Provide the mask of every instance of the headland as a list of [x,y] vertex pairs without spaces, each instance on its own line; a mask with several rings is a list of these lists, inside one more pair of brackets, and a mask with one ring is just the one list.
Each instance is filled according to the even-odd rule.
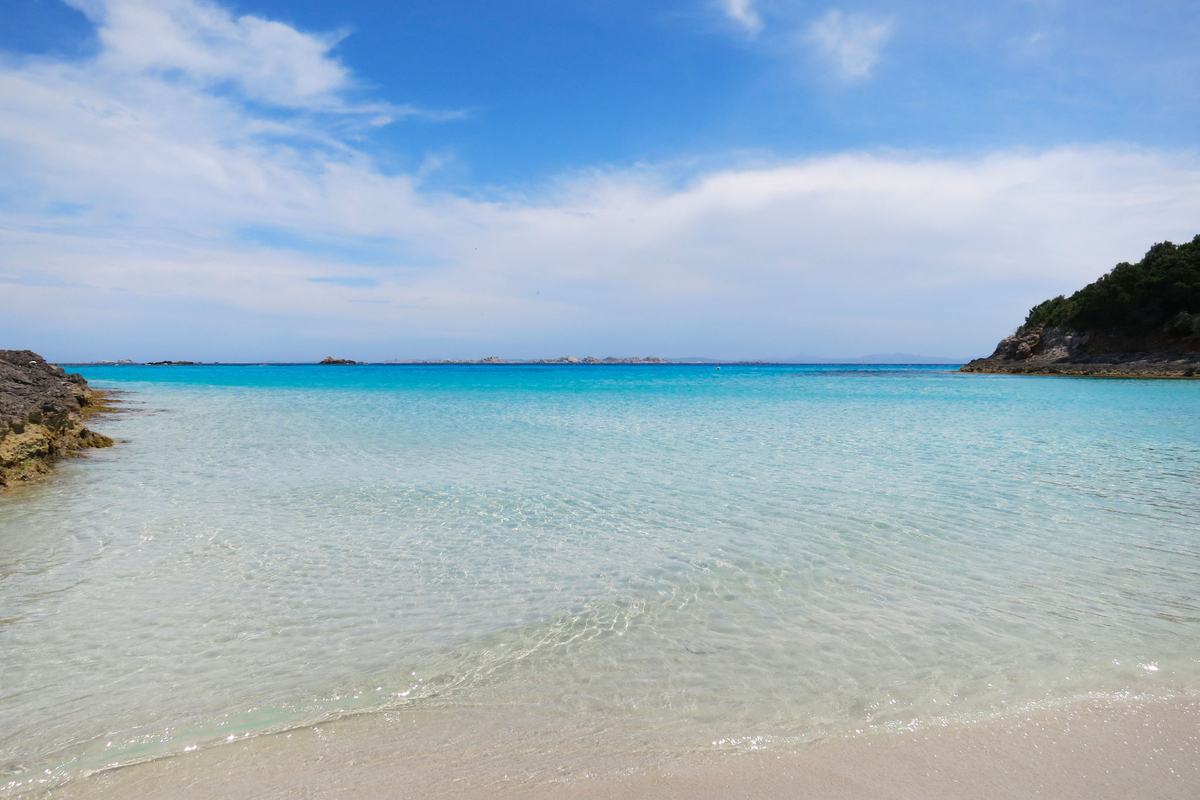
[[110,410],[114,400],[104,393],[90,388],[82,375],[66,373],[61,367],[47,363],[40,355],[28,350],[0,350],[0,489],[19,481],[28,481],[51,472],[53,463],[60,457],[73,455],[86,448],[113,446],[113,439],[88,429],[84,422],[98,412]]
[[1016,333],[1001,340],[991,356],[973,360],[961,368],[962,372],[1142,378],[1191,378],[1200,376],[1200,235],[1179,247],[1170,242],[1156,243],[1136,265],[1124,262],[1068,298],[1061,295],[1033,307]]

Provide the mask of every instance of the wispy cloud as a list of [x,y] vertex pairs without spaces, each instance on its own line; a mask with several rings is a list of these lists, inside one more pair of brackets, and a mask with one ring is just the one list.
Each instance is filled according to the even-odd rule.
[[830,64],[840,78],[850,81],[856,81],[868,78],[879,59],[882,49],[892,35],[894,26],[890,20],[863,13],[846,14],[835,7],[814,22],[807,30],[804,39],[820,57]]
[[347,93],[357,87],[350,71],[330,52],[349,32],[318,34],[302,32],[290,26],[250,14],[238,16],[209,0],[64,0],[80,10],[96,25],[103,50],[93,68],[113,78],[130,80],[150,76],[204,90],[232,88],[245,99],[269,106],[315,111],[370,114],[374,123],[412,117],[450,120],[462,114],[375,102],[359,104],[347,101]]
[[1053,53],[1053,36],[1047,30],[1040,30],[1010,39],[1009,45],[1013,53],[1019,58],[1025,60],[1038,59]]
[[725,15],[751,36],[755,36],[762,31],[764,25],[760,15],[754,7],[754,0],[721,0]]
[[380,285],[378,280],[374,278],[355,276],[327,276],[325,277],[311,277],[307,279],[311,282],[338,285],[349,288],[376,288]]

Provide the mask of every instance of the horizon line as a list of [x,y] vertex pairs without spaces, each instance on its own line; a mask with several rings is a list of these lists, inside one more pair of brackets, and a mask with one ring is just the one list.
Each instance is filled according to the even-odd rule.
[[409,360],[361,361],[325,364],[319,361],[213,361],[143,362],[130,360],[68,361],[47,362],[61,367],[226,366],[559,366],[563,367],[628,366],[898,366],[947,366],[964,365],[973,359],[949,359],[900,361],[870,361],[859,358],[843,360],[829,359],[799,360],[741,360],[695,359],[630,360],[624,359],[586,361],[582,360],[569,361],[529,359],[499,360],[476,359]]

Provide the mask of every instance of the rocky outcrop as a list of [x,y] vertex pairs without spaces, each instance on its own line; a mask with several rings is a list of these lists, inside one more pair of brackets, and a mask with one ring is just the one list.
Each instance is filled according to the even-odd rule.
[[359,362],[348,359],[337,359],[330,356],[328,356],[318,363],[322,365],[355,365]]
[[1114,332],[1088,332],[1045,326],[1027,330],[1023,329],[1001,341],[991,356],[974,360],[963,366],[960,371],[976,373],[1038,374],[1108,377],[1168,377],[1189,378],[1200,376],[1200,348],[1193,347],[1191,340],[1168,336],[1146,336],[1132,337]]
[[27,350],[0,350],[0,489],[16,481],[29,480],[51,471],[51,466],[57,458],[75,454],[84,448],[112,446],[114,440],[86,428],[85,420],[97,412],[110,409],[112,400],[102,393],[89,388],[85,379],[77,374],[68,374],[60,367],[49,364],[37,354]]
[[610,356],[603,358],[588,356],[582,359],[571,356],[564,356],[552,359],[526,360],[506,360],[496,356],[490,356],[481,359],[461,360],[446,360],[435,362],[420,361],[404,362],[383,362],[391,363],[462,365],[525,365],[566,364],[571,365],[586,364],[590,365],[599,364],[605,365],[622,364],[657,364],[688,363],[690,362],[672,362],[656,356],[619,358]]
[[582,359],[567,356],[556,359],[549,359],[540,361],[536,363],[596,364],[664,364],[671,363],[664,359],[656,356],[619,358],[610,356],[602,359],[590,355]]
[[1178,246],[1170,242],[1156,243],[1138,263],[1121,262],[1096,280],[1067,297],[1060,295],[1033,306],[1018,331],[1000,342],[992,356],[972,361],[961,369],[965,372],[1074,375],[1109,377],[1196,377],[1200,370],[1200,234],[1190,242]]

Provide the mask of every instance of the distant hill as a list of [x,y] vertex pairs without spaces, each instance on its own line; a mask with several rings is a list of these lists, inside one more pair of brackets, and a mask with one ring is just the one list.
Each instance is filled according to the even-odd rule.
[[1015,334],[1002,340],[990,357],[969,362],[963,372],[1051,373],[1086,375],[1192,377],[1200,371],[1200,234],[1181,246],[1168,242],[1155,244],[1138,263],[1121,262],[1100,278],[1067,297],[1061,295],[1034,306]]

